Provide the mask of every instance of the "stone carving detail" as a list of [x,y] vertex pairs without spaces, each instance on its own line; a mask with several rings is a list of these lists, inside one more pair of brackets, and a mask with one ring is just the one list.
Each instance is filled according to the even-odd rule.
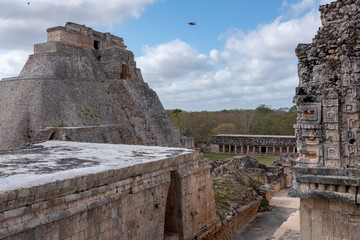
[[300,106],[298,106],[298,122],[303,123],[316,123],[316,124],[320,123],[321,119],[321,106],[320,104],[316,104],[310,103],[312,104],[304,104]]
[[[320,7],[322,25],[311,44],[299,44],[295,52],[299,60],[298,67],[299,85],[296,89],[294,100],[298,107],[298,116],[296,126],[297,146],[299,154],[298,163],[293,169],[295,180],[289,195],[301,197],[301,239],[357,239],[360,234],[360,223],[349,225],[350,220],[355,212],[360,212],[360,194],[359,190],[360,182],[360,136],[359,131],[360,101],[360,22],[359,16],[360,8],[360,0],[339,0]],[[346,220],[339,230],[331,230],[336,228],[334,224],[340,220],[335,217],[341,212]],[[319,217],[315,214],[322,210],[322,216]],[[329,221],[330,214],[334,220]],[[339,210],[338,206],[344,206]]]
[[357,133],[359,126],[359,95],[360,47],[354,30],[358,21],[355,16],[354,12],[350,11],[344,19],[344,7],[353,4],[357,7],[358,1],[347,1],[343,3],[338,1],[320,8],[323,27],[319,31],[312,44],[299,44],[296,50],[299,61],[299,85],[296,90],[294,101],[298,106],[298,116],[296,128],[298,139],[298,150],[300,154],[299,161],[308,162],[308,157],[314,153],[314,144],[318,143],[317,161],[311,161],[317,165],[327,164],[327,160],[341,159],[340,167],[346,167],[351,161],[355,168],[359,163],[352,160],[353,156],[360,156],[357,143],[360,138]]

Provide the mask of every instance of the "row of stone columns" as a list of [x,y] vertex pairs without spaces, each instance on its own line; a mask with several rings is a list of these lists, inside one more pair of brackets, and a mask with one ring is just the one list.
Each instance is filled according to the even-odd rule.
[[[219,150],[220,148],[220,146],[222,146],[222,151],[219,151],[225,153],[246,154],[254,154],[255,156],[256,148],[258,148],[258,154],[262,154],[262,146],[241,146],[227,145],[219,145]],[[279,148],[279,154],[286,153],[294,153],[296,152],[296,148],[294,147],[284,147],[266,146],[266,150],[264,154],[267,155],[275,155],[276,153],[276,148]],[[226,150],[226,146],[228,146],[228,151],[224,151]],[[240,152],[236,151],[238,150],[238,147],[240,147]],[[234,149],[234,151],[231,150]],[[250,150],[251,147],[251,152]]]

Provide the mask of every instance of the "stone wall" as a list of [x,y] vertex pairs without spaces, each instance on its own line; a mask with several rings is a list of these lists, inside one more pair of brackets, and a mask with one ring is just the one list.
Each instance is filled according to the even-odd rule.
[[[197,152],[181,149],[86,143],[60,142],[55,141],[43,143],[33,148],[1,153],[0,163],[3,167],[0,176],[2,183],[0,187],[0,239],[105,239],[163,239],[169,236],[176,237],[171,239],[193,239],[208,229],[212,228],[215,223],[215,207],[212,184],[208,163]],[[10,159],[17,160],[19,168],[26,169],[27,175],[12,169]]]
[[194,141],[194,137],[190,136],[182,136],[180,140],[182,145],[182,147],[187,148],[194,148],[195,146]]
[[291,196],[301,197],[301,239],[359,239],[359,231],[360,225],[358,213],[359,195],[360,133],[359,128],[360,104],[359,100],[360,72],[360,22],[359,18],[360,0],[339,0],[320,7],[322,25],[311,44],[299,44],[296,51],[299,61],[298,67],[299,81],[294,100],[298,107],[298,115],[296,127],[297,143],[299,155],[298,163],[293,169],[295,176],[295,181],[292,187]]
[[[259,210],[263,197],[259,195],[258,199],[250,203],[244,207],[239,211],[231,219],[227,220],[223,223],[219,222],[207,231],[204,233],[199,235],[197,239],[216,240],[226,240],[233,236],[237,232],[242,228],[246,226],[249,222],[255,218]],[[275,194],[279,192],[286,187],[285,185],[286,181],[285,178],[281,178],[278,182],[272,183],[265,193],[265,198],[269,201],[273,196]]]
[[278,165],[282,166],[283,171],[286,176],[286,187],[289,188],[290,188],[293,182],[293,173],[292,168],[297,164],[297,160],[299,156],[298,153],[293,153],[289,154],[284,154],[280,155],[280,159],[277,161],[276,165]]
[[72,46],[89,48],[95,50],[116,47],[125,50],[126,47],[122,38],[112,35],[109,33],[103,33],[95,31],[91,28],[71,22],[67,22],[64,28],[60,26],[58,27],[50,28],[47,30],[48,34],[48,42],[62,42]]
[[342,202],[314,199],[306,199],[302,198],[300,202],[300,211],[301,233],[301,238],[304,239],[359,239],[360,235],[360,206],[353,204]]
[[233,236],[237,231],[243,227],[255,217],[258,212],[260,205],[261,199],[263,198],[261,198],[244,207],[236,216],[235,216],[229,221],[224,224],[218,223],[218,225],[217,226],[213,228],[213,230],[203,235],[201,235],[196,239],[217,240],[226,240]]

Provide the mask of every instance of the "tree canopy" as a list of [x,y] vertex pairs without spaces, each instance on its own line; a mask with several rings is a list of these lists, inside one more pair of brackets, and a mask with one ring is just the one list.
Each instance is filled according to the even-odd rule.
[[181,134],[185,136],[194,136],[196,145],[200,146],[205,144],[209,144],[211,136],[218,134],[246,134],[269,135],[294,135],[294,131],[293,126],[296,122],[297,113],[296,106],[289,108],[272,109],[272,108],[263,104],[253,110],[243,109],[224,110],[213,112],[204,111],[200,112],[189,112],[179,109],[167,110],[171,123],[180,130]]

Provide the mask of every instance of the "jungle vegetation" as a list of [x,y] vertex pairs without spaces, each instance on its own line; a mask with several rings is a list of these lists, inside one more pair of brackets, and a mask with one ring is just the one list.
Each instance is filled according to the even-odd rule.
[[243,134],[266,135],[294,135],[294,130],[293,126],[296,122],[297,113],[296,106],[289,108],[283,108],[275,109],[263,104],[254,109],[239,109],[216,111],[187,112],[180,109],[166,110],[172,124],[179,129],[182,135],[194,137],[196,146],[209,145],[211,136],[218,134]]

